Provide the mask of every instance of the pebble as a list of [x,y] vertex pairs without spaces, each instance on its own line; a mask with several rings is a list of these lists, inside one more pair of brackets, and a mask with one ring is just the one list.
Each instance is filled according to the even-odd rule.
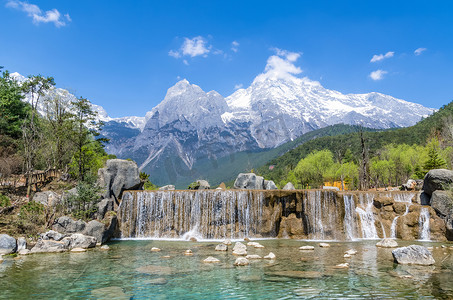
[[110,247],[108,245],[104,245],[99,248],[102,250],[110,250]]
[[249,242],[250,240],[247,236],[246,238],[245,236],[244,241]]
[[341,269],[345,268],[349,268],[349,263],[341,263],[343,264],[339,264],[334,267],[334,268]]
[[330,246],[330,244],[326,243],[320,243],[319,246],[325,248],[331,247]]
[[211,256],[210,256],[202,261],[205,263],[219,263],[220,261],[220,260]]
[[346,251],[345,250],[345,254],[353,255],[357,254],[357,251],[353,249],[351,249]]
[[268,255],[264,256],[264,259],[275,259],[276,257],[274,253],[270,252]]
[[152,247],[151,250],[153,252],[158,252],[162,250],[156,247]]
[[193,252],[189,249],[185,251],[184,254],[184,255],[188,256],[192,256],[193,254]]
[[266,248],[264,246],[258,243],[258,244],[255,245],[254,248]]
[[154,278],[156,279],[152,279],[144,282],[147,284],[156,285],[163,285],[167,283],[169,281],[165,278]]
[[86,249],[82,248],[74,248],[69,251],[77,253],[85,252],[87,251]]
[[231,240],[228,239],[224,241],[223,244],[228,245],[232,245],[232,244]]
[[344,254],[344,258],[350,258],[353,257],[349,254]]
[[299,247],[299,250],[314,250],[315,247],[313,246],[306,245],[304,246]]
[[249,265],[249,260],[247,258],[243,257],[238,257],[235,262],[234,265],[237,266],[244,266]]
[[18,254],[21,255],[27,255],[31,252],[30,251],[29,249],[22,249],[18,251]]
[[161,258],[168,259],[166,258],[171,258],[171,256],[167,255],[165,256],[161,256]]
[[226,251],[228,250],[228,246],[224,244],[220,244],[216,246],[215,251]]
[[193,237],[190,237],[189,241],[190,240],[192,242],[197,242],[198,241],[197,238]]
[[247,255],[246,258],[249,259],[261,259],[263,258],[259,255],[254,254],[252,255]]

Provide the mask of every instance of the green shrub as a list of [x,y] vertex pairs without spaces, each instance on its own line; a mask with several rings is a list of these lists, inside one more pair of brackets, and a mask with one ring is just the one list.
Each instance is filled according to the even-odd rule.
[[42,204],[38,202],[31,201],[21,207],[19,215],[19,218],[23,221],[32,223],[37,224],[42,223],[42,222],[45,217],[45,206]]
[[0,195],[0,207],[7,207],[11,205],[11,203],[10,198],[5,195],[1,194]]
[[79,182],[76,188],[76,193],[69,195],[67,200],[72,212],[72,215],[77,218],[84,219],[88,219],[92,217],[97,212],[97,208],[96,204],[100,201],[101,197],[102,188],[97,184],[94,177],[88,176],[86,180]]

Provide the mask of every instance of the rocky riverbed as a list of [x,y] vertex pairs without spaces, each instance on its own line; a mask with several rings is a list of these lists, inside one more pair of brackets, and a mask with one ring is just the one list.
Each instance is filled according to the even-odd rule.
[[[453,243],[415,243],[429,248],[435,261],[433,265],[425,266],[395,264],[392,252],[395,248],[376,247],[378,240],[354,242],[328,242],[329,247],[321,247],[319,242],[277,239],[246,242],[241,242],[246,246],[247,256],[237,256],[232,254],[235,242],[225,251],[215,251],[216,246],[222,242],[144,241],[116,241],[109,243],[109,250],[103,250],[97,247],[84,252],[69,252],[57,254],[41,254],[3,258],[0,268],[0,299],[35,298],[106,298],[114,299],[145,298],[201,298],[205,299],[224,298],[276,298],[286,295],[290,297],[315,297],[320,299],[343,298],[413,298],[426,297],[449,298],[453,297],[451,282],[453,266]],[[415,242],[397,241],[400,246],[409,246]],[[276,256],[272,259],[264,259],[271,251]],[[237,262],[239,257],[247,261],[247,265]],[[299,250],[304,246],[313,246],[306,250]],[[191,250],[192,255],[185,255],[187,250]],[[264,247],[255,247],[255,242]],[[154,247],[161,251],[150,251]],[[262,257],[252,259],[251,255]],[[204,262],[210,257],[210,262]]]

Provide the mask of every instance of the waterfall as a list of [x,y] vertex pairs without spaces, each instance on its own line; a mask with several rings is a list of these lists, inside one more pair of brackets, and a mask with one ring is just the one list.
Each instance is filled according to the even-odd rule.
[[179,238],[192,236],[203,239],[240,238],[253,236],[258,232],[261,221],[264,197],[263,192],[236,190],[227,191],[215,190],[207,191],[148,191],[126,192],[118,209],[122,238]]
[[419,223],[419,239],[429,241],[430,239],[430,225],[429,220],[430,222],[430,216],[429,211],[427,207],[422,207],[420,212]]
[[340,236],[337,229],[337,213],[339,209],[337,206],[336,197],[336,193],[332,191],[327,191],[316,190],[312,191],[306,191],[303,198],[303,202],[306,219],[307,232],[309,239],[319,240],[336,239]]
[[343,195],[344,204],[345,208],[344,223],[344,228],[345,234],[347,239],[352,240],[354,240],[357,236],[357,227],[356,225],[357,221],[356,214],[356,209],[353,196],[351,195]]
[[[393,199],[397,202],[402,202],[406,204],[406,208],[405,213],[401,216],[405,216],[408,214],[410,205],[412,204],[412,198],[413,198],[415,194],[413,193],[395,193],[397,194],[393,194]],[[396,238],[397,230],[397,221],[399,217],[400,216],[396,216],[393,220],[392,222],[391,229],[391,238]]]
[[359,196],[359,203],[361,207],[356,207],[356,211],[359,215],[361,222],[362,238],[369,239],[375,239],[379,238],[375,225],[375,221],[373,211],[373,205],[374,195],[369,193],[362,194],[362,192]]

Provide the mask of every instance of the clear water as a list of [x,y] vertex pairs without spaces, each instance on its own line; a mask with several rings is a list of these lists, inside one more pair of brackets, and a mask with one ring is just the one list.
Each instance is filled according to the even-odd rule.
[[[320,248],[316,242],[288,240],[262,240],[265,249],[248,248],[249,254],[267,255],[271,250],[278,258],[274,261],[262,260],[252,261],[251,265],[243,267],[233,267],[234,258],[230,250],[226,253],[213,251],[217,242],[153,241],[132,241],[112,241],[109,252],[94,248],[84,253],[38,254],[17,258],[6,258],[0,265],[0,299],[279,299],[366,299],[388,299],[453,298],[453,249],[440,247],[440,243],[398,241],[401,246],[416,243],[435,247],[432,251],[437,264],[429,267],[401,266],[393,263],[391,249],[376,248],[375,241],[330,242],[331,248]],[[217,257],[221,262],[217,264],[206,264],[201,261],[209,256]],[[345,250],[354,249],[359,252],[350,259],[342,258]],[[350,263],[350,269],[334,269],[333,266],[346,261]],[[297,249],[303,245],[315,245],[315,251],[301,251]],[[183,256],[185,249],[192,249],[194,256]],[[161,248],[162,252],[150,252],[151,247]],[[148,273],[140,272],[140,267],[148,268]],[[453,244],[443,243],[449,247]]]

